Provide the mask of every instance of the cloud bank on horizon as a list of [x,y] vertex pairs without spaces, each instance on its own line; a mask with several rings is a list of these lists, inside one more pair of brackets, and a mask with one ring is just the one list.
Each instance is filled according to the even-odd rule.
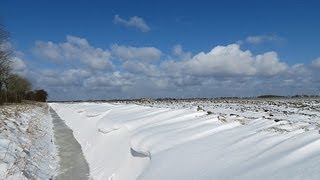
[[[320,80],[319,72],[320,68],[320,62],[319,58],[305,64],[296,64],[290,65],[281,60],[276,51],[270,51],[259,54],[254,54],[249,50],[242,50],[240,43],[216,46],[207,52],[199,52],[195,54],[184,51],[182,45],[173,46],[171,53],[165,53],[155,47],[135,47],[124,45],[112,44],[109,48],[104,49],[91,45],[87,39],[67,34],[65,42],[37,41],[33,44],[32,55],[54,64],[53,68],[38,69],[23,60],[23,53],[13,58],[13,66],[15,71],[30,78],[35,86],[44,88],[49,91],[51,100],[96,99],[155,97],[179,97],[183,98],[192,97],[242,96],[252,96],[262,94],[278,94],[283,95],[306,94],[319,94]],[[260,43],[271,40],[265,36],[261,36],[261,39],[252,36],[244,39],[250,43]]]

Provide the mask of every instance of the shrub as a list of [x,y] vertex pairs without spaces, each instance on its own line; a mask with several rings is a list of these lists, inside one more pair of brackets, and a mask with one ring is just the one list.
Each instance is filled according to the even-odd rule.
[[202,110],[203,112],[203,107],[202,109],[199,105],[197,108],[197,111],[201,111]]

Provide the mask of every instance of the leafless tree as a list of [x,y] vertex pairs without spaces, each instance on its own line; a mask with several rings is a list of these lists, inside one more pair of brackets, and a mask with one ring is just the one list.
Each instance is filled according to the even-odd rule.
[[45,90],[38,90],[32,91],[32,86],[31,82],[27,79],[19,75],[12,72],[11,66],[11,62],[10,60],[12,55],[12,51],[11,46],[9,42],[9,32],[6,30],[4,25],[0,23],[0,105],[5,102],[20,102],[23,100],[30,100],[37,101],[46,102],[48,94]]
[[5,88],[6,81],[7,81],[10,74],[11,68],[10,63],[11,65],[10,57],[12,53],[9,43],[9,32],[5,29],[4,25],[0,23],[0,104],[5,100],[3,99],[7,96],[4,96],[3,91]]

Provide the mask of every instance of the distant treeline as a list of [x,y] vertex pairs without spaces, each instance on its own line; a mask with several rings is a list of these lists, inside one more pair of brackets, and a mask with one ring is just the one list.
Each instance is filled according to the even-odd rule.
[[45,90],[41,89],[42,90],[36,90],[32,91],[32,85],[30,81],[20,75],[12,73],[12,64],[11,60],[12,50],[8,45],[9,39],[9,33],[5,30],[4,26],[0,23],[0,105],[4,103],[19,102],[23,100],[29,100],[45,102],[47,100],[48,94]]

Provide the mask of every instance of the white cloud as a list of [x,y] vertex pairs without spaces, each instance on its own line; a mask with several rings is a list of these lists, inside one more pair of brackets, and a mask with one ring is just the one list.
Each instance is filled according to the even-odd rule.
[[118,89],[126,86],[130,86],[133,85],[132,78],[132,77],[123,73],[117,72],[115,72],[111,74],[106,74],[102,76],[94,76],[89,78],[84,81],[84,86],[90,89],[104,89],[109,90]]
[[66,38],[68,43],[75,45],[79,47],[81,47],[85,48],[90,47],[90,46],[87,40],[83,38],[78,37],[69,35],[67,35]]
[[113,69],[113,65],[111,61],[111,54],[108,50],[104,50],[100,48],[96,48],[90,45],[86,39],[78,37],[68,35],[66,38],[66,42],[62,43],[58,43],[38,41],[35,43],[35,47],[33,49],[34,54],[43,57],[47,58],[55,62],[63,63],[65,61],[79,60],[81,62],[87,65],[91,68],[96,69]]
[[[136,97],[186,97],[242,95],[247,96],[261,94],[267,94],[288,92],[297,94],[310,92],[319,86],[319,74],[316,69],[320,67],[319,58],[307,65],[301,64],[289,65],[282,61],[276,52],[267,52],[259,54],[254,54],[248,50],[242,50],[239,44],[234,44],[213,47],[209,52],[200,52],[193,55],[189,52],[184,51],[181,45],[174,46],[169,54],[165,54],[155,47],[137,47],[118,45],[114,45],[105,50],[91,46],[86,39],[68,35],[65,43],[39,42],[38,54],[41,48],[46,51],[40,55],[59,60],[57,62],[81,62],[84,66],[65,66],[61,69],[52,69],[37,71],[33,71],[29,69],[28,73],[36,87],[47,88],[54,98],[63,99],[64,96],[69,99],[76,98],[84,99],[93,98],[114,98],[125,97],[129,98]],[[107,62],[114,68],[114,72],[96,71],[101,66],[100,62]],[[15,60],[17,69],[28,69],[19,58]]]
[[249,36],[246,38],[246,42],[252,44],[261,44],[261,43],[273,41],[278,40],[278,37],[274,36],[260,35],[258,36]]
[[308,76],[311,74],[311,70],[307,68],[305,64],[295,64],[293,65],[289,68],[288,73],[287,75],[291,77],[294,76],[292,77]]
[[68,69],[63,71],[46,69],[47,70],[33,71],[29,74],[33,77],[37,77],[34,80],[36,85],[43,85],[49,87],[65,87],[78,86],[82,86],[83,84],[84,79],[89,77],[92,74],[86,70],[82,69]]
[[178,44],[179,45],[175,45],[172,49],[172,54],[180,60],[187,60],[191,58],[192,56],[193,55],[189,52],[185,52],[183,49],[182,45]]
[[[273,35],[259,35],[255,36],[248,36],[245,40],[246,43],[252,44],[256,45],[269,42],[278,42],[276,43],[283,41],[283,38]],[[240,41],[238,42],[242,42],[244,41]]]
[[254,66],[256,67],[257,73],[258,74],[262,75],[271,76],[279,74],[284,72],[288,69],[288,65],[280,61],[276,52],[268,52],[261,55],[257,55],[255,58],[255,62]]
[[59,45],[52,43],[54,42],[49,41],[47,42],[37,41],[35,42],[35,46],[33,50],[33,51],[36,55],[47,58],[54,61],[54,62],[59,63],[63,60],[63,56],[62,51],[59,46]]
[[127,20],[122,18],[118,15],[115,15],[113,20],[114,24],[117,24],[122,25],[128,27],[133,27],[138,29],[142,31],[142,32],[146,32],[150,31],[150,28],[144,20],[143,18],[136,16],[131,17]]
[[181,45],[179,44],[177,45],[175,45],[172,50],[172,53],[177,56],[179,56],[183,54],[183,50]]
[[90,72],[86,71],[88,70],[80,69],[69,69],[65,71],[64,71],[62,76],[66,77],[70,77],[70,79],[75,78],[81,78],[90,76]]
[[129,60],[133,60],[149,62],[159,60],[161,56],[162,52],[158,49],[154,47],[137,47],[125,46],[113,45],[111,48],[111,50],[112,54],[120,59],[125,61]]
[[198,86],[203,85],[201,84],[205,81],[203,79],[198,77],[188,75],[184,76],[178,77],[174,79],[174,84],[179,87],[194,86]]
[[13,57],[11,60],[12,63],[11,66],[13,70],[14,72],[15,70],[15,72],[24,70],[26,67],[26,65],[22,59],[18,57]]
[[312,61],[312,64],[311,62],[312,67],[316,68],[320,68],[320,57]]
[[161,76],[158,67],[154,65],[140,62],[127,61],[123,63],[122,66],[127,72],[134,74],[139,74],[150,77],[157,77]]
[[258,75],[269,76],[277,75],[287,70],[288,66],[284,63],[279,60],[276,52],[268,52],[261,55],[253,56],[249,50],[243,51],[241,50],[239,44],[233,44],[226,46],[218,46],[214,48],[208,53],[202,52],[198,53],[190,59],[186,61],[168,61],[162,64],[162,68],[166,69],[170,72],[177,73],[175,72],[183,73],[196,76],[213,76],[218,77],[241,76],[254,76]]
[[186,63],[185,69],[186,71],[196,75],[205,75],[203,76],[212,75],[226,75],[224,76],[233,75],[253,75],[256,73],[256,69],[252,66],[253,64],[253,59],[252,54],[248,51],[241,51],[239,45],[235,44],[232,44],[227,46],[218,46],[214,48],[208,53],[201,52],[194,56],[191,60]]

